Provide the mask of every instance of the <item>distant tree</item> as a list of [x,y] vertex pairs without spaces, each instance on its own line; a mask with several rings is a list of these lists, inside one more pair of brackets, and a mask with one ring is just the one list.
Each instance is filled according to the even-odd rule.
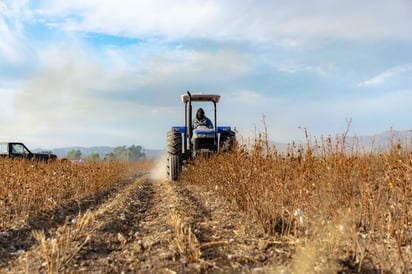
[[74,150],[69,151],[67,154],[66,158],[70,160],[80,160],[81,158],[81,152],[80,150],[76,150],[72,149]]
[[116,160],[129,162],[130,161],[137,161],[142,159],[146,156],[145,155],[141,146],[132,145],[131,147],[121,146],[115,147],[113,150],[114,157]]
[[108,153],[106,153],[104,159],[105,160],[115,160],[115,154],[112,152]]
[[127,151],[127,147],[125,146],[118,146],[113,149],[113,153],[116,160],[125,161],[129,160],[128,159]]
[[145,155],[141,146],[137,146],[133,145],[128,148],[129,158],[129,160],[134,161],[140,160],[141,159],[145,157]]
[[94,152],[90,154],[89,157],[91,160],[99,160],[100,158],[100,157],[99,153]]

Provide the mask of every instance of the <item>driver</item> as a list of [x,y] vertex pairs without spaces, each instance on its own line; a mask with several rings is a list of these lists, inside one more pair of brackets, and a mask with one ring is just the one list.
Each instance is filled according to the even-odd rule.
[[211,129],[213,128],[213,124],[210,119],[206,117],[203,109],[201,108],[199,108],[196,113],[196,115],[193,121],[193,125],[192,125],[194,129],[200,126],[204,126]]

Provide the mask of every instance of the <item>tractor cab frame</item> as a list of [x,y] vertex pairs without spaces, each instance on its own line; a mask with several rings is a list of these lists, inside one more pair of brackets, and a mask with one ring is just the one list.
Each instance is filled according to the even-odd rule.
[[[195,159],[199,154],[206,155],[222,151],[228,151],[232,149],[236,134],[232,131],[230,126],[218,126],[217,121],[217,103],[219,103],[221,96],[216,94],[192,93],[188,92],[182,95],[181,99],[185,109],[185,126],[173,126],[167,135],[167,170],[169,181],[176,181],[181,170],[181,166]],[[193,110],[192,103],[196,102],[211,102],[213,105],[213,128],[193,128]]]

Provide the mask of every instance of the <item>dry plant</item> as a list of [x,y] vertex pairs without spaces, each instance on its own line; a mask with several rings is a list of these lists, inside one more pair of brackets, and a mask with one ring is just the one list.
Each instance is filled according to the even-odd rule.
[[[91,235],[96,227],[89,225],[94,223],[94,215],[88,211],[83,215],[78,217],[73,225],[66,222],[63,226],[59,227],[55,234],[57,234],[52,238],[46,239],[44,231],[33,231],[32,234],[35,239],[39,244],[42,256],[47,266],[48,273],[58,273],[63,265],[69,264],[74,257],[89,240]],[[91,226],[92,230],[89,230]]]
[[[175,255],[181,259],[185,259],[191,262],[200,260],[201,255],[200,244],[195,234],[193,233],[191,225],[185,221],[177,208],[171,207],[168,214],[168,220],[169,224],[173,229],[173,237],[171,243],[175,248]],[[169,197],[170,201],[175,204],[179,204],[179,202],[176,193],[170,185],[166,185],[166,189],[163,190]]]
[[174,235],[173,244],[177,247],[177,251],[179,256],[184,256],[190,261],[196,261],[200,259],[201,253],[199,244],[198,240],[192,231],[191,226],[185,223],[179,215],[173,210],[170,214],[170,223],[174,230]]
[[288,241],[292,236],[298,244],[290,266],[291,271],[306,269],[308,273],[331,273],[346,268],[356,271],[376,271],[398,273],[412,271],[412,252],[410,246],[412,242],[412,184],[412,152],[395,142],[390,150],[377,153],[360,151],[359,147],[347,143],[346,132],[339,136],[313,139],[305,129],[307,140],[306,145],[298,145],[292,142],[287,152],[281,153],[274,147],[269,146],[266,132],[258,135],[251,146],[239,145],[230,153],[218,154],[208,158],[199,158],[184,170],[182,179],[193,184],[204,184],[255,218],[269,235],[279,236]]

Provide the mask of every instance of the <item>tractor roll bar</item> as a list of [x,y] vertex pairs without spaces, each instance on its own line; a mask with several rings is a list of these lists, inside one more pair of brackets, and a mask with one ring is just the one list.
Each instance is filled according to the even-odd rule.
[[186,153],[188,145],[191,152],[192,150],[192,144],[191,140],[193,135],[192,120],[192,101],[201,102],[212,102],[214,109],[214,121],[215,133],[214,140],[216,148],[218,143],[217,120],[217,114],[216,105],[220,99],[220,95],[215,94],[193,93],[193,94],[188,91],[187,90],[187,94],[182,94],[182,101],[185,105],[185,121],[186,137],[184,141],[184,150]]

